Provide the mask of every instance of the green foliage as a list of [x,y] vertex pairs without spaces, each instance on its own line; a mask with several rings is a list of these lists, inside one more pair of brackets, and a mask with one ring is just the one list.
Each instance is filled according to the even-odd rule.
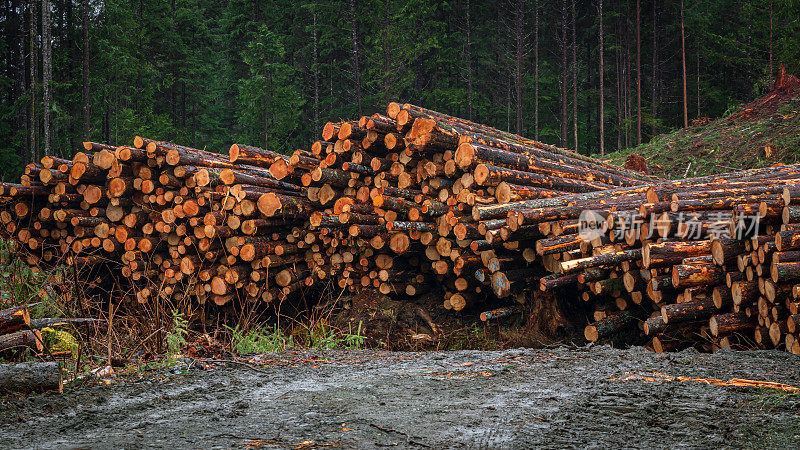
[[176,310],[172,310],[173,318],[172,328],[166,335],[166,340],[168,352],[171,355],[177,354],[187,343],[186,338],[188,334],[188,329],[189,323],[184,317],[184,315]]
[[362,323],[360,320],[358,326],[353,334],[352,324],[348,323],[348,333],[343,335],[344,339],[344,345],[346,349],[355,350],[359,350],[363,348],[366,338],[366,337],[361,334]]
[[231,346],[234,352],[241,354],[248,354],[281,352],[291,348],[312,348],[322,350],[342,349],[351,350],[358,350],[364,347],[367,338],[362,333],[362,325],[361,321],[356,328],[349,326],[347,332],[331,327],[323,320],[313,320],[299,324],[290,335],[285,334],[279,326],[260,325],[245,331],[238,326],[234,327],[225,326],[231,334]]
[[[356,117],[357,111],[350,3],[327,0],[272,1],[150,0],[91,0],[89,11],[89,133],[83,133],[82,68],[83,49],[80,2],[53,3],[53,154],[73,155],[83,139],[128,145],[136,134],[222,152],[236,140],[286,153],[317,140],[324,121]],[[535,135],[536,85],[538,80],[539,139],[554,144],[561,140],[561,74],[567,70],[569,122],[572,126],[571,67],[562,67],[561,5],[531,0],[516,2],[362,0],[354,4],[364,114],[384,110],[387,100],[407,101],[505,129],[516,129],[516,40],[520,37],[522,135]],[[800,3],[796,0],[738,2],[731,0],[685,1],[689,118],[699,115],[717,118],[732,105],[740,104],[769,89],[780,62],[792,73],[800,73]],[[30,68],[29,2],[12,2],[0,12],[4,26],[0,49],[6,60],[0,78],[0,174],[6,181],[17,177],[23,165],[41,156],[43,104],[41,79],[31,93]],[[682,73],[680,47],[680,1],[657,1],[658,16],[653,18],[652,3],[641,3],[641,62],[644,139],[682,126]],[[606,149],[620,148],[635,141],[636,87],[635,2],[606,2],[604,24]],[[578,149],[585,154],[599,150],[599,75],[598,14],[596,2],[577,2]],[[539,5],[539,78],[534,78],[534,15]],[[513,11],[518,4],[524,13],[521,33],[514,29]],[[769,67],[770,4],[773,10],[773,67]],[[658,52],[657,79],[652,79],[654,36]],[[38,130],[38,148],[29,149],[33,130]],[[31,128],[30,115],[32,108],[38,121]],[[41,55],[34,55],[41,78]],[[565,44],[571,61],[571,35]],[[313,121],[315,107],[319,112],[319,123]]]
[[246,48],[242,53],[242,58],[249,67],[248,76],[239,80],[238,103],[243,106],[237,110],[238,122],[243,130],[247,130],[241,138],[248,142],[252,142],[283,153],[292,153],[285,143],[297,132],[299,124],[303,122],[300,116],[304,102],[292,81],[297,76],[292,66],[284,62],[286,55],[282,38],[272,31],[268,25],[260,25],[256,32],[251,34]]
[[226,326],[231,335],[231,346],[234,352],[238,354],[255,354],[281,352],[293,347],[294,343],[293,338],[284,334],[279,327],[273,327],[265,325],[259,326],[246,331],[242,330],[238,325],[233,328]]
[[332,327],[324,320],[317,320],[303,326],[303,330],[300,334],[306,347],[323,350],[330,349],[338,349],[357,350],[363,348],[366,338],[362,333],[362,322],[360,322],[354,331],[351,324],[348,324],[348,331],[344,332]]
[[13,251],[13,244],[8,241],[0,240],[0,309],[7,306],[39,303],[31,309],[31,315],[36,318],[45,317],[65,317],[65,311],[51,285],[49,279],[66,277],[70,269],[63,267],[58,267],[46,273],[37,270],[24,263]]

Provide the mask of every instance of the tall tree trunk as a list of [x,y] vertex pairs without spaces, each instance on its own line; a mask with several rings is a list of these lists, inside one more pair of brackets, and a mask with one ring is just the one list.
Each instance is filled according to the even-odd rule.
[[506,131],[510,133],[511,131],[510,121],[511,109],[511,81],[510,77],[506,77],[507,84],[506,88],[507,96],[506,102],[507,110],[507,118]]
[[770,0],[769,7],[770,30],[769,31],[769,74],[770,80],[772,79],[773,69],[773,2],[774,1]]
[[567,74],[569,69],[568,65],[567,50],[567,4],[566,0],[562,0],[561,41],[562,46],[561,77],[561,138],[560,145],[567,148],[568,134],[568,111],[567,88]]
[[696,52],[697,74],[697,116],[698,120],[701,116],[700,106],[701,102],[700,93],[701,93],[700,84],[701,79],[700,72],[700,43],[698,39]]
[[535,23],[534,30],[535,36],[534,40],[535,66],[535,111],[534,113],[535,129],[534,136],[537,141],[539,138],[539,0],[535,0]]
[[38,64],[38,48],[37,44],[38,34],[38,24],[37,0],[30,0],[30,7],[29,15],[30,23],[30,46],[29,50],[30,82],[30,152],[28,160],[36,160],[38,155],[38,122],[36,114],[37,94]]
[[265,67],[264,69],[264,150],[269,150],[269,100],[268,102],[270,92],[269,87],[269,82],[270,76]]
[[474,116],[473,113],[473,80],[471,50],[471,31],[470,0],[466,0],[465,9],[466,31],[466,55],[467,77],[468,114],[469,121],[472,121]]
[[623,46],[619,42],[619,25],[617,25],[616,39],[618,43],[615,54],[616,60],[616,83],[617,95],[616,99],[617,109],[617,148],[618,150],[623,148],[623,124],[624,110],[622,98],[623,80],[622,53],[621,47]]
[[388,104],[390,100],[389,96],[390,88],[390,21],[391,7],[390,0],[385,0],[384,3],[383,37],[383,58],[384,72],[383,76],[384,98],[384,104]]
[[355,11],[355,0],[350,0],[350,10],[351,32],[353,48],[353,60],[355,76],[357,105],[358,109],[358,115],[362,116],[362,99],[361,84],[359,60],[358,38],[357,25]]
[[43,68],[43,83],[44,109],[43,113],[44,125],[44,154],[52,154],[51,143],[51,116],[50,112],[52,104],[52,88],[51,84],[52,80],[51,25],[51,11],[50,0],[42,0],[42,46]]
[[653,39],[652,46],[653,50],[652,63],[652,99],[651,110],[652,126],[651,135],[655,136],[657,132],[657,127],[656,123],[657,115],[657,96],[658,82],[657,73],[658,63],[657,26],[658,11],[657,4],[657,0],[653,0]]
[[111,142],[111,124],[110,113],[112,106],[109,99],[110,98],[109,87],[106,83],[104,91],[104,98],[103,105],[104,103],[103,127],[103,137],[105,142]]
[[181,81],[180,86],[181,84],[181,115],[180,117],[181,125],[185,130],[187,123],[187,104],[186,85],[186,81]]
[[577,59],[576,18],[577,13],[575,0],[572,0],[571,8],[572,22],[572,72],[573,114],[573,147],[576,152],[579,152],[578,147],[578,112],[577,89],[577,78],[578,74]]
[[[27,98],[29,66],[29,61],[26,55],[26,49],[28,45],[29,21],[25,16],[27,9],[25,0],[19,3],[19,22],[22,29],[19,37],[18,60],[18,71],[19,95]],[[20,159],[25,162],[30,154],[30,137],[29,139],[30,127],[29,110],[26,106],[20,110],[22,122],[19,127],[23,131],[22,138],[22,145],[20,149]]]
[[82,0],[82,28],[83,40],[82,38],[83,54],[82,81],[82,94],[83,106],[82,110],[83,116],[83,139],[89,139],[90,127],[90,101],[89,72],[90,68],[89,59],[89,9],[88,0]]
[[686,58],[685,45],[685,29],[684,6],[684,1],[681,0],[680,4],[681,22],[681,46],[682,68],[683,96],[683,117],[684,127],[688,127],[688,115],[687,92]]
[[[15,6],[12,1],[3,1],[3,8],[2,15],[4,22],[5,30],[4,41],[7,40],[9,42],[4,42],[6,47],[6,57],[4,67],[6,79],[9,81],[14,80],[14,75],[13,73],[15,64],[14,51],[17,41],[15,34],[14,25],[15,21],[11,16],[13,11],[15,11]],[[7,99],[6,101],[8,105],[14,104],[14,90],[15,86],[12,84],[6,88]]]
[[328,112],[327,116],[330,116],[335,104],[334,98],[333,81],[333,74],[336,67],[336,60],[334,59],[329,65],[328,76],[329,74],[329,93]]
[[514,28],[515,38],[515,83],[516,105],[516,134],[522,135],[522,71],[521,71],[523,52],[523,32],[523,19],[522,2],[517,2],[515,10],[515,24]]
[[637,57],[636,61],[637,69],[636,67],[637,77],[637,145],[642,144],[642,118],[641,95],[641,31],[640,0],[636,0],[636,47]]
[[[66,34],[67,38],[66,40],[67,54],[71,61],[77,61],[81,58],[78,54],[78,48],[75,44],[75,32],[77,28],[74,23],[74,9],[73,0],[62,1],[60,7],[63,12],[63,18],[61,34]],[[80,142],[78,138],[82,128],[82,105],[76,101],[71,103],[69,107],[70,115],[69,122],[66,131],[69,148],[76,148]],[[62,70],[63,76],[56,73],[56,77],[60,79],[70,79],[75,74],[72,65],[66,65]]]
[[603,18],[603,0],[599,0],[599,17],[600,21],[599,26],[599,95],[599,115],[600,137],[600,152],[601,156],[604,156],[605,151],[604,141],[605,137],[604,122],[604,57]]
[[632,130],[630,125],[632,114],[631,101],[632,97],[631,92],[631,39],[631,34],[628,29],[628,22],[626,21],[624,36],[625,36],[625,55],[624,64],[625,81],[624,90],[625,112],[625,144],[626,148],[631,147],[631,134]]
[[[24,15],[24,4],[18,0],[12,0],[8,2],[9,10],[6,16],[6,24],[9,29],[7,34],[9,41],[8,46],[7,74],[9,82],[8,89],[11,101],[8,105],[14,105],[25,93],[24,67],[25,27],[27,22]],[[16,154],[24,161],[27,136],[24,132],[26,127],[26,108],[19,109],[14,107],[14,113],[11,122],[14,129],[13,141],[16,145],[19,141],[19,132],[22,131],[22,145],[17,145]]]
[[315,130],[319,130],[321,125],[320,123],[319,100],[319,73],[318,50],[317,18],[317,12],[315,7],[312,11],[313,54],[312,52],[313,62],[313,66],[312,70],[313,74],[314,103],[313,108]]

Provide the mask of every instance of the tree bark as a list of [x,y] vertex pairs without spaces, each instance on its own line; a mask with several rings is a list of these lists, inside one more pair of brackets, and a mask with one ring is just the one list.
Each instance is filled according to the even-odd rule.
[[616,100],[617,108],[617,149],[623,148],[623,117],[624,115],[622,87],[623,89],[623,70],[621,48],[622,46],[620,40],[620,28],[618,24],[616,32],[616,39],[618,43],[615,53],[616,61],[616,92],[617,96]]
[[637,0],[636,5],[636,41],[637,62],[636,60],[637,68],[637,145],[642,144],[642,119],[641,96],[641,35],[640,30],[641,26],[640,13],[640,0]]
[[657,125],[656,127],[657,109],[657,88],[658,84],[657,77],[658,57],[657,34],[657,23],[658,11],[657,4],[658,0],[653,0],[653,41],[652,46],[653,50],[652,69],[652,97],[651,112],[652,128],[651,132],[652,136],[656,136]]
[[264,91],[265,99],[263,107],[264,107],[264,149],[267,150],[269,149],[269,143],[268,143],[270,128],[270,123],[269,119],[270,113],[268,100],[271,92],[269,88],[269,81],[271,76],[265,67],[264,72],[264,82],[265,80]]
[[38,68],[38,50],[37,41],[38,37],[37,4],[37,0],[30,0],[30,7],[29,15],[30,23],[30,46],[29,51],[30,83],[30,155],[30,160],[35,161],[39,159],[38,142],[38,121],[36,117],[37,90]]
[[631,36],[628,27],[627,21],[625,21],[620,35],[623,40],[623,47],[624,55],[622,59],[623,81],[624,79],[622,94],[624,116],[623,123],[624,127],[625,143],[625,148],[631,147],[630,137],[631,127],[629,126],[631,117],[631,108],[630,104],[631,96],[631,66],[630,62]]
[[633,324],[636,320],[635,316],[627,311],[621,311],[612,314],[601,320],[586,326],[584,330],[584,335],[587,340],[591,342],[595,342],[599,340],[610,336],[624,328]]
[[769,74],[770,80],[772,79],[773,69],[773,4],[772,0],[770,0],[769,7],[769,18],[770,22],[769,39]]
[[90,103],[89,72],[90,68],[89,59],[89,11],[88,0],[82,0],[82,22],[83,44],[83,62],[82,79],[83,119],[83,139],[89,138],[90,128]]
[[385,0],[384,3],[383,39],[384,75],[383,73],[384,95],[384,103],[388,104],[390,100],[390,39],[389,41],[390,33],[390,21],[391,5],[390,0]]
[[535,0],[535,18],[534,35],[535,71],[534,75],[535,89],[535,109],[534,116],[535,126],[534,137],[538,142],[539,136],[539,0]]
[[15,393],[38,393],[50,391],[55,391],[62,392],[63,388],[61,370],[57,362],[48,362],[44,363],[36,362],[24,362],[26,363],[0,365],[0,394]]
[[603,24],[603,0],[600,0],[599,7],[599,17],[600,21],[599,30],[599,96],[600,100],[599,105],[600,144],[600,152],[601,156],[604,156],[605,150],[604,141],[605,137],[604,124],[604,61],[603,57],[604,51]]
[[312,70],[313,74],[314,90],[314,106],[313,104],[314,122],[315,130],[319,130],[321,128],[320,124],[319,101],[319,72],[318,49],[317,17],[317,12],[315,7],[312,11],[312,21],[313,55],[312,53],[313,61],[313,66]]
[[357,108],[358,108],[357,112],[359,116],[363,115],[362,110],[362,93],[359,60],[358,35],[355,8],[356,10],[355,0],[350,0],[349,4],[350,8],[351,35],[353,47],[353,68],[355,77]]
[[522,75],[521,71],[523,52],[524,39],[522,2],[517,2],[515,10],[515,24],[514,28],[515,40],[515,83],[516,105],[516,134],[522,135]]
[[682,68],[683,96],[683,115],[684,127],[688,127],[688,115],[687,92],[686,58],[685,45],[685,29],[684,6],[684,1],[681,0],[680,6],[681,20],[681,46]]
[[43,108],[44,154],[51,154],[52,151],[51,146],[51,116],[50,111],[52,103],[52,71],[51,18],[51,11],[50,0],[42,0],[42,47],[43,69],[43,95],[44,99]]
[[576,28],[577,12],[575,0],[572,0],[571,10],[572,18],[572,70],[573,112],[573,150],[579,153],[578,144],[578,108],[577,85],[578,70],[577,63],[577,47]]
[[696,51],[697,77],[696,81],[697,85],[696,84],[697,94],[697,111],[696,116],[698,119],[701,117],[700,102],[701,104],[700,92],[701,94],[700,85],[700,43],[698,39]]
[[567,74],[569,69],[567,55],[567,4],[566,0],[562,0],[561,36],[562,52],[561,64],[562,68],[561,73],[561,136],[560,145],[567,148],[568,138],[568,111],[567,88]]
[[473,111],[473,81],[472,77],[471,44],[471,29],[470,6],[470,1],[466,0],[465,10],[466,20],[466,54],[467,76],[468,111],[468,118],[471,122],[474,118]]

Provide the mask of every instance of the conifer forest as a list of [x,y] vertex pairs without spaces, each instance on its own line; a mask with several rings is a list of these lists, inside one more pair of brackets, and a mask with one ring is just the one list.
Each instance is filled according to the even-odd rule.
[[730,108],[766,92],[781,62],[789,73],[800,73],[800,3],[796,0],[675,0],[623,1],[529,0],[489,2],[462,0],[443,2],[377,0],[267,2],[235,0],[107,0],[5,0],[0,8],[2,67],[0,71],[0,175],[4,180],[18,176],[24,163],[48,154],[71,156],[83,141],[96,140],[116,145],[129,144],[130,136],[144,135],[218,152],[226,150],[230,142],[245,142],[287,154],[312,144],[324,123],[383,109],[389,101],[410,102],[588,154],[601,154],[632,146],[701,118],[721,116]]

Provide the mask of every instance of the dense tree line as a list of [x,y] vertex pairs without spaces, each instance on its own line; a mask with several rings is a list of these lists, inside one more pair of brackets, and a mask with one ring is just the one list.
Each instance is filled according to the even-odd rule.
[[702,116],[715,116],[765,90],[781,62],[794,74],[800,69],[800,0],[627,0],[531,0],[488,2],[458,0],[451,2],[376,0],[262,2],[250,0],[3,0],[0,15],[4,64],[0,71],[0,169],[4,178],[18,171],[22,163],[48,153],[70,155],[86,139],[122,144],[139,134],[220,151],[236,140],[287,152],[315,140],[323,122],[383,109],[389,100],[412,102],[591,154],[629,146]]

